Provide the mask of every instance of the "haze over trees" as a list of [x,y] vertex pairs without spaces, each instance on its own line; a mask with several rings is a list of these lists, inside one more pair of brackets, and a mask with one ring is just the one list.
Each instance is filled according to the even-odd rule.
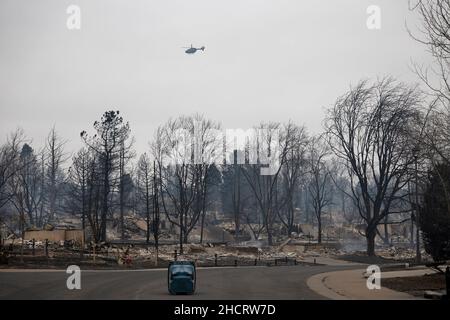
[[[115,111],[106,111],[100,121],[94,122],[94,135],[82,131],[81,138],[85,145],[68,160],[63,142],[54,128],[50,132],[45,149],[35,151],[21,131],[15,132],[1,148],[1,205],[9,210],[2,214],[2,223],[8,225],[9,230],[19,233],[30,227],[43,227],[47,224],[56,224],[60,216],[70,214],[79,218],[82,226],[95,242],[108,242],[108,229],[116,228],[120,238],[127,239],[126,222],[133,213],[143,217],[147,226],[144,239],[158,246],[161,220],[167,220],[178,237],[180,253],[194,228],[199,228],[202,243],[205,223],[213,212],[212,208],[219,208],[234,221],[234,235],[238,240],[244,227],[253,239],[265,239],[270,246],[297,230],[298,221],[309,221],[318,226],[317,242],[322,242],[323,218],[332,212],[339,215],[359,216],[365,226],[368,255],[375,255],[375,239],[378,234],[378,226],[386,222],[389,215],[406,217],[411,214],[415,167],[432,167],[435,146],[422,142],[425,115],[421,91],[416,87],[401,83],[391,78],[385,78],[380,80],[360,82],[337,100],[328,111],[325,123],[325,133],[321,135],[308,135],[307,128],[292,123],[263,123],[254,127],[254,135],[246,135],[243,150],[228,144],[220,124],[201,115],[183,116],[170,120],[158,128],[149,145],[149,151],[137,157],[132,147],[131,126]],[[64,167],[64,161],[71,163]]]
[[[412,9],[423,18],[420,33],[410,34],[426,47],[433,56],[435,64],[427,67],[415,66],[421,85],[403,83],[392,77],[359,80],[327,107],[322,133],[313,134],[295,119],[286,119],[285,123],[273,122],[255,123],[253,128],[228,136],[220,122],[201,114],[183,115],[168,120],[143,139],[148,140],[150,146],[141,154],[136,154],[133,146],[132,127],[119,111],[107,110],[93,125],[91,134],[84,130],[79,134],[84,147],[70,154],[56,128],[51,128],[43,147],[36,145],[20,129],[10,134],[0,148],[0,229],[21,238],[26,228],[44,228],[49,225],[55,225],[65,216],[75,217],[94,243],[107,242],[114,237],[123,240],[130,238],[129,221],[138,217],[145,221],[146,231],[141,240],[153,242],[157,251],[162,232],[162,221],[169,223],[168,230],[175,236],[181,254],[195,229],[200,229],[198,242],[203,242],[208,221],[226,217],[232,224],[232,233],[237,242],[248,238],[275,245],[299,232],[299,223],[309,223],[317,226],[317,235],[312,235],[319,243],[323,241],[322,231],[332,215],[347,224],[361,227],[368,256],[376,255],[377,238],[389,243],[388,225],[410,221],[422,229],[426,249],[436,258],[448,255],[448,232],[450,212],[450,84],[448,76],[450,71],[450,2],[446,0],[416,2]],[[420,231],[414,236],[411,228],[411,242],[420,242]],[[92,119],[86,119],[86,129]]]

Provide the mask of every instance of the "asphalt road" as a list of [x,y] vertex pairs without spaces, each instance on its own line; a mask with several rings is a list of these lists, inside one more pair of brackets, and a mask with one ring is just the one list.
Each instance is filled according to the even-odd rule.
[[66,281],[69,275],[62,271],[25,271],[0,270],[0,299],[143,299],[296,299],[325,299],[311,290],[306,286],[306,280],[314,274],[344,269],[343,267],[298,265],[297,266],[261,267],[197,268],[197,289],[194,295],[169,296],[167,289],[167,270],[124,270],[112,271],[108,270],[86,271],[81,271],[81,290],[67,290]]

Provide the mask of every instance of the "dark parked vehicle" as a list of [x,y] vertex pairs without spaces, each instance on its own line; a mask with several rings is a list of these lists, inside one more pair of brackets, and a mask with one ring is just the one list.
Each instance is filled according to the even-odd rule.
[[195,290],[196,284],[196,268],[194,262],[190,261],[174,261],[170,263],[168,269],[168,289],[171,294],[193,294]]

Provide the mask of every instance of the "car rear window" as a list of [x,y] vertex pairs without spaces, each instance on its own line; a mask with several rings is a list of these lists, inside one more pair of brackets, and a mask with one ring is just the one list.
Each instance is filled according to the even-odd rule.
[[172,266],[171,271],[172,274],[177,274],[184,273],[191,274],[193,273],[193,269],[191,266],[187,265],[174,265],[176,266]]

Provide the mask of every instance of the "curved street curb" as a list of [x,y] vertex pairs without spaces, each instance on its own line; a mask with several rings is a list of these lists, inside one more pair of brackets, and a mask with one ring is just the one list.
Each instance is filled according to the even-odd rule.
[[334,291],[326,286],[325,281],[328,276],[335,272],[327,272],[325,273],[320,273],[313,276],[307,279],[307,286],[313,291],[329,299],[336,300],[348,300],[349,298],[345,296],[339,294]]

